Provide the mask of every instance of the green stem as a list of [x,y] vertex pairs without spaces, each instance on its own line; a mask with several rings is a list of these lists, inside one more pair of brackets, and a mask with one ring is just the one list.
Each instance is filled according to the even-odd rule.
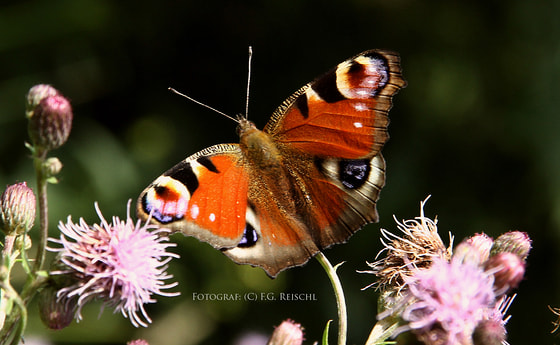
[[[18,308],[13,308],[9,314],[5,316],[4,324],[0,331],[0,344],[10,344],[17,345],[20,341],[27,324],[27,303],[37,291],[38,288],[44,284],[45,280],[40,276],[45,262],[48,233],[47,179],[43,166],[47,155],[47,151],[37,147],[33,155],[37,181],[39,208],[39,228],[40,233],[36,259],[32,270],[27,266],[27,258],[25,253],[23,254],[24,268],[28,275],[28,279],[23,288],[21,296],[16,292],[10,284],[9,277],[9,269],[7,276],[1,281],[2,295],[2,302],[11,301]],[[7,259],[5,247],[3,255],[3,260]],[[25,238],[23,238],[23,246],[22,250],[25,251]],[[10,268],[12,267],[3,267],[7,264],[3,262],[2,269]]]
[[46,158],[47,150],[38,149],[35,155],[34,159],[38,188],[40,230],[40,235],[34,269],[35,272],[42,270],[46,255],[46,250],[48,234],[48,216],[47,193],[47,179],[44,173],[43,164]]
[[6,235],[5,237],[4,246],[2,251],[0,271],[0,288],[1,286],[0,295],[0,329],[1,331],[4,327],[10,306],[10,301],[8,292],[2,286],[9,284],[13,262],[12,254],[16,235]]
[[[0,339],[2,344],[7,344],[7,340],[11,337],[11,343],[9,344],[15,345],[19,344],[27,324],[27,309],[25,304],[18,294],[13,288],[10,284],[6,284],[2,283],[1,287],[11,301],[15,302],[15,305],[18,309],[11,312],[5,325],[5,329],[2,329],[2,336]],[[16,328],[15,332],[12,332],[15,326]]]
[[338,268],[340,264],[334,267],[331,264],[321,251],[316,257],[319,262],[325,270],[332,284],[336,299],[337,303],[338,316],[339,324],[338,341],[338,345],[346,345],[347,333],[347,315],[346,304],[343,289],[340,281],[336,273],[336,269]]

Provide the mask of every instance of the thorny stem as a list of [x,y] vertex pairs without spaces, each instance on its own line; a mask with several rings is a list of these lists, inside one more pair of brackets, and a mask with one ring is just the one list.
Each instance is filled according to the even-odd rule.
[[346,345],[347,333],[347,312],[345,299],[343,290],[341,282],[336,273],[336,270],[340,264],[333,267],[326,257],[321,251],[316,257],[319,262],[325,270],[332,284],[336,299],[337,303],[338,317],[339,322],[338,333],[338,345]]

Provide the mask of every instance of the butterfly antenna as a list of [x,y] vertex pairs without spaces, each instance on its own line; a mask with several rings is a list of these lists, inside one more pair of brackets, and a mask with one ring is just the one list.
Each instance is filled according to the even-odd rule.
[[224,116],[236,122],[237,123],[239,123],[239,120],[227,114],[212,107],[194,99],[193,98],[182,93],[171,87],[169,87],[168,90],[189,100],[204,107]]
[[245,118],[248,119],[249,100],[250,88],[251,71],[252,63],[252,54],[253,56],[252,46],[249,46],[248,51],[248,74],[247,81],[246,100],[246,105]]

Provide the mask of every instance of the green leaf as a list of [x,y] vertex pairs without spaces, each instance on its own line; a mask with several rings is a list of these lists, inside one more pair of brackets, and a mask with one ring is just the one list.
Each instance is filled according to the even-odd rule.
[[323,334],[322,341],[322,345],[328,345],[328,337],[330,322],[331,324],[332,320],[329,320],[326,325]]
[[58,184],[59,180],[55,177],[53,176],[46,178],[46,182],[52,184]]
[[372,330],[366,343],[366,345],[377,345],[397,343],[392,341],[387,341],[388,338],[393,335],[394,331],[396,330],[400,323],[398,318],[390,317],[386,317],[386,318],[379,320],[375,325]]

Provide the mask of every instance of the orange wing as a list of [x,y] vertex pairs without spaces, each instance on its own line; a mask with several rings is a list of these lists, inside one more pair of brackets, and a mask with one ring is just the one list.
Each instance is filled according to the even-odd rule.
[[140,217],[146,219],[151,215],[152,221],[174,230],[179,231],[210,243],[215,247],[220,249],[237,246],[244,238],[248,183],[247,172],[240,166],[242,158],[237,144],[213,146],[197,153],[184,160],[166,172],[145,189],[140,196],[137,206],[137,212]]

